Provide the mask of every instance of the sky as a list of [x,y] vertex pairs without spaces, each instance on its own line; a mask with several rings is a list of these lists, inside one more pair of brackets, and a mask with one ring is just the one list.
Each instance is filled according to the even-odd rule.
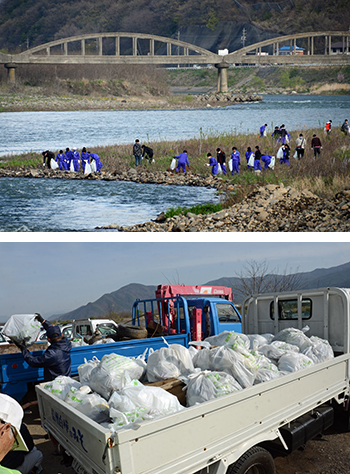
[[[83,241],[79,233],[79,241],[48,241],[24,242],[20,241],[0,242],[0,322],[4,322],[13,314],[40,312],[45,317],[70,311],[97,299],[106,293],[112,292],[130,283],[138,283],[152,285],[175,283],[190,284],[204,284],[211,280],[223,277],[234,277],[249,261],[266,262],[270,271],[278,269],[283,274],[286,268],[292,273],[299,271],[311,271],[317,268],[328,268],[350,262],[350,243],[339,240],[329,242],[315,241],[301,241],[299,237],[293,237],[293,242],[284,241],[288,234],[270,234],[274,237],[268,241],[261,241],[263,234],[247,234],[244,242],[225,241],[224,233],[206,236],[206,241],[181,241],[184,237],[179,234],[172,238],[178,240],[157,242],[154,236],[149,234],[124,234],[125,241],[90,241]],[[345,240],[345,235],[340,237]]]

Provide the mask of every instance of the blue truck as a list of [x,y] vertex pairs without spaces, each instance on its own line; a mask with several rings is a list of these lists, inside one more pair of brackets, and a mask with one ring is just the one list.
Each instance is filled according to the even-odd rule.
[[[73,347],[71,351],[71,370],[72,376],[78,375],[78,368],[85,360],[91,360],[95,355],[99,360],[106,354],[115,353],[129,357],[136,357],[141,355],[151,348],[156,350],[169,344],[178,344],[188,347],[190,341],[203,339],[208,336],[218,334],[226,330],[241,332],[241,316],[233,302],[219,296],[206,295],[186,296],[177,295],[172,297],[141,300],[136,300],[132,309],[132,319],[128,325],[119,325],[120,329],[127,330],[127,338],[124,336],[114,342]],[[13,353],[0,353],[1,365],[1,372],[0,383],[1,391],[21,401],[31,386],[43,381],[43,368],[32,368],[25,362],[21,353],[13,346]],[[139,338],[139,331],[143,327],[143,335],[147,331],[147,337]],[[43,351],[36,351],[35,354],[39,355]]]

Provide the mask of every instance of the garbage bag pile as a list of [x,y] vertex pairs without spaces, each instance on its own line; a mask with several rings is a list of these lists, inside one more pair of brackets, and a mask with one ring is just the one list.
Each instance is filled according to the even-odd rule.
[[216,336],[209,337],[203,341],[192,342],[189,349],[177,344],[162,348],[155,351],[151,350],[146,364],[146,353],[135,359],[113,354],[106,355],[100,360],[95,357],[89,361],[85,360],[78,368],[79,382],[68,377],[59,377],[45,385],[46,389],[92,419],[113,431],[184,410],[177,397],[158,386],[146,384],[174,378],[181,380],[186,391],[186,406],[190,407],[282,376],[334,358],[334,353],[329,342],[315,336],[308,337],[306,333],[310,329],[306,326],[303,330],[292,328],[284,329],[277,334],[249,335],[226,331]]

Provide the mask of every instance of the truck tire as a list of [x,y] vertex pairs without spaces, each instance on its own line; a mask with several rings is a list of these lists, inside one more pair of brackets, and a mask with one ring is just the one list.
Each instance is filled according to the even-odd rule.
[[233,464],[228,467],[226,474],[275,474],[275,467],[273,457],[266,449],[255,446],[249,450],[243,455]]
[[120,338],[135,339],[142,339],[147,338],[147,329],[141,327],[135,326],[128,326],[120,324],[118,326],[118,335]]

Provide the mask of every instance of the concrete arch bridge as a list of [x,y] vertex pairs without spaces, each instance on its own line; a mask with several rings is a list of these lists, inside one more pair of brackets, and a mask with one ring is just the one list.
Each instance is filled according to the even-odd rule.
[[7,69],[10,82],[15,82],[15,68],[22,64],[92,64],[96,65],[107,64],[150,64],[170,66],[175,65],[214,65],[218,70],[218,91],[227,93],[227,69],[231,66],[247,65],[266,66],[300,65],[307,66],[336,65],[350,64],[349,40],[350,32],[335,32],[327,31],[323,32],[302,33],[269,39],[240,49],[228,54],[217,54],[195,45],[171,38],[147,34],[131,33],[99,33],[82,35],[61,39],[32,48],[18,54],[8,54],[0,53],[0,63],[4,64]]

